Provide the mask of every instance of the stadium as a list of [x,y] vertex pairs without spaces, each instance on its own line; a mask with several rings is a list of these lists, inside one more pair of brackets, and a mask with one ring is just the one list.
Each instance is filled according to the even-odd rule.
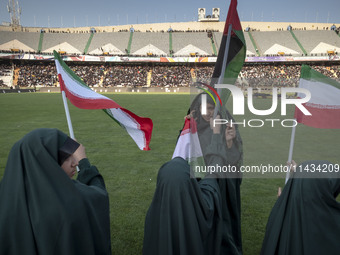
[[[53,53],[57,51],[69,67],[93,90],[106,95],[140,116],[150,117],[155,125],[149,152],[139,151],[135,144],[121,128],[96,110],[81,110],[69,104],[75,135],[86,147],[89,158],[94,162],[104,177],[110,198],[111,238],[112,254],[142,254],[145,215],[152,200],[157,180],[157,174],[160,167],[171,158],[179,132],[183,126],[183,119],[190,105],[190,85],[196,81],[209,83],[213,73],[223,34],[225,23],[218,15],[201,15],[198,9],[197,21],[164,23],[134,24],[111,26],[67,27],[24,27],[14,22],[0,26],[0,117],[0,145],[0,177],[3,177],[6,162],[10,147],[25,134],[34,128],[45,127],[56,128],[68,132]],[[267,110],[271,104],[271,92],[273,87],[298,87],[301,65],[306,64],[323,74],[340,82],[340,24],[323,23],[269,22],[241,21],[247,50],[245,62],[235,84],[246,93],[248,87],[253,87],[256,107]],[[284,175],[265,178],[260,176],[244,178],[241,185],[242,206],[242,237],[244,254],[259,254],[264,236],[268,216],[277,198],[277,187],[284,187]],[[283,166],[287,160],[291,128],[265,126],[261,128],[242,127],[240,131],[244,142],[244,166],[272,165]],[[309,159],[324,159],[339,164],[338,142],[340,135],[337,129],[316,129],[301,125],[297,129],[293,160],[300,162]],[[244,118],[265,120],[266,116],[254,116],[247,110]],[[295,108],[291,105],[285,118],[293,118]],[[270,119],[283,119],[278,108]],[[228,101],[229,108],[233,103]]]
[[[208,14],[209,18],[199,19],[195,22],[138,24],[115,26],[95,27],[57,28],[43,28],[12,26],[0,26],[0,57],[1,73],[0,78],[3,88],[30,88],[53,91],[58,91],[52,87],[57,86],[52,54],[54,50],[60,53],[65,61],[79,72],[88,74],[82,77],[89,86],[104,87],[107,92],[122,91],[131,91],[138,87],[142,91],[177,91],[179,87],[183,92],[191,84],[193,79],[206,81],[211,75],[219,49],[225,22],[214,19]],[[274,85],[257,81],[256,73],[267,72],[266,78],[277,78],[275,85],[296,86],[296,82],[299,76],[299,66],[303,63],[308,63],[331,77],[339,78],[340,44],[340,24],[322,23],[291,23],[269,22],[240,22],[243,28],[247,50],[245,64],[238,81],[239,85],[260,88]],[[29,75],[30,67],[39,73]],[[92,71],[88,72],[89,67]]]

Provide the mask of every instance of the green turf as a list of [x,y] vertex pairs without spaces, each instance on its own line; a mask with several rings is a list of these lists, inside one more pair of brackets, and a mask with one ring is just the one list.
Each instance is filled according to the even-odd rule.
[[[160,166],[171,158],[179,131],[183,124],[183,119],[189,106],[190,100],[189,95],[161,94],[106,94],[122,106],[141,116],[153,118],[154,128],[151,144],[151,151],[140,151],[128,134],[100,110],[82,110],[69,105],[76,138],[86,147],[87,155],[91,162],[96,165],[104,176],[110,197],[112,248],[113,254],[141,254],[143,235],[144,219],[155,189],[157,172]],[[53,94],[23,93],[21,94],[0,94],[0,178],[2,177],[9,151],[12,145],[25,134],[33,129],[41,127],[59,128],[65,132],[68,132],[62,101],[60,94]],[[244,178],[241,188],[242,196],[242,226],[244,254],[259,254],[261,246],[267,219],[271,209],[276,199],[277,188],[284,185],[284,178]],[[240,127],[240,131],[244,142],[244,165],[275,164],[284,164],[287,160],[291,129],[277,126],[272,128],[267,122],[263,128]],[[293,158],[298,162],[310,159],[326,159],[336,163],[340,161],[338,145],[340,130],[321,130],[299,125],[296,132],[296,138]],[[287,117],[281,117],[279,110],[271,116],[251,116],[247,110],[245,116],[235,116],[238,121],[244,119],[291,118],[294,110],[290,106]],[[254,106],[260,109],[266,109],[270,107],[271,99],[257,99]]]

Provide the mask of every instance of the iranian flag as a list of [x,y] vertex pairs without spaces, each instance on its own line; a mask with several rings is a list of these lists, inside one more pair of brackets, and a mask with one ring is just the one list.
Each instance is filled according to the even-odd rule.
[[[195,170],[195,165],[204,166],[204,161],[203,154],[201,148],[197,131],[197,127],[196,122],[193,118],[187,119],[186,117],[185,121],[184,126],[181,132],[176,145],[172,158],[180,157],[187,161],[191,166],[191,168]],[[199,173],[195,173],[195,177],[201,177]]]
[[122,107],[114,101],[102,95],[97,93],[90,88],[67,66],[58,53],[54,51],[55,64],[57,69],[61,91],[65,92],[66,96],[74,106],[83,109],[102,109],[123,128],[125,129],[141,150],[150,150],[149,145],[151,137],[153,126],[152,120],[149,118],[140,117],[128,110]]
[[[212,77],[211,86],[218,82],[222,84],[233,84],[235,83],[244,63],[246,55],[246,45],[245,40],[242,29],[237,10],[237,0],[231,0],[226,20],[223,34],[216,63]],[[226,103],[230,93],[228,89],[226,93],[225,91],[221,96],[223,103]],[[227,45],[228,38],[228,34],[231,24],[230,41],[229,45]]]
[[197,132],[197,128],[195,120],[192,118],[188,119],[187,117],[185,120],[184,126],[181,132],[176,145],[172,158],[179,157],[180,157],[190,162],[191,161],[198,158],[203,156],[202,153]]
[[[311,98],[308,102],[303,104],[306,109],[312,114],[310,115],[304,115],[297,107],[295,110],[295,117],[298,122],[311,127],[329,129],[340,129],[340,84],[334,80],[318,72],[307,65],[302,65],[299,86],[301,88],[307,89],[311,94]],[[299,95],[298,93],[298,97],[302,97],[305,95]]]

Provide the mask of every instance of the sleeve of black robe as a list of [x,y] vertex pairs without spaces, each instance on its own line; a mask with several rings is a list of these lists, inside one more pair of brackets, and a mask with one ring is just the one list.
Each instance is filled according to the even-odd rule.
[[[92,238],[95,245],[95,254],[111,254],[110,228],[109,207],[108,193],[107,193],[104,180],[102,176],[99,172],[96,166],[90,164],[89,160],[85,158],[80,161],[78,166],[80,170],[77,177],[77,181],[75,181],[75,186],[80,192],[83,197],[84,204],[86,208],[85,212],[88,218],[90,218],[89,222],[90,222],[93,234]],[[97,218],[92,218],[94,214]]]
[[226,168],[232,167],[236,172],[227,173],[217,173],[219,189],[220,189],[221,199],[219,205],[220,218],[216,219],[215,234],[216,232],[215,243],[216,249],[222,254],[229,254],[238,255],[242,254],[241,216],[241,208],[240,187],[242,179],[240,177],[241,173],[237,172],[239,170],[238,162],[241,158],[241,154],[233,142],[232,148],[227,148],[224,141],[225,137],[220,134],[212,134],[212,143],[208,146],[205,158],[206,164],[214,166],[218,165],[221,167],[225,166]]
[[83,158],[85,159],[80,160],[78,166],[80,170],[77,177],[77,180],[84,184],[91,186],[96,186],[104,190],[106,190],[105,183],[103,178],[99,172],[96,166],[90,164],[89,160],[87,158]]

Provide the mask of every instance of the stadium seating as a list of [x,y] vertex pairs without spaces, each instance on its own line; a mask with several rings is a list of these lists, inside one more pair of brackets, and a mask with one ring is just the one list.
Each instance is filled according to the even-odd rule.
[[[248,32],[244,32],[244,36],[246,44],[247,50],[247,56],[256,56],[256,51],[252,42],[251,41],[250,37],[249,39],[249,34]],[[217,50],[219,49],[221,40],[222,38],[223,33],[221,32],[213,32],[213,36],[216,47],[217,45]]]
[[9,64],[0,64],[0,86],[5,86],[9,87],[12,86],[13,78],[13,70],[11,65]]
[[255,48],[249,36],[249,32],[244,32],[244,36],[246,44],[247,51],[246,55],[252,57],[257,55],[256,52]]
[[[33,52],[52,53],[53,50],[66,52],[68,54],[84,54],[85,49],[87,49],[87,54],[94,55],[126,55],[128,47],[130,35],[129,31],[120,32],[84,33],[44,33],[39,44],[41,34],[37,32],[20,32],[0,31],[0,50],[5,51],[17,50],[19,52]],[[329,30],[305,30],[282,31],[254,31],[244,32],[244,36],[247,47],[247,56],[263,56],[284,55],[288,56],[315,55],[319,56],[326,55],[328,51],[340,52],[340,38],[335,31]],[[135,56],[146,56],[150,55],[157,56],[170,56],[170,46],[172,46],[173,56],[189,56],[193,54],[200,56],[211,56],[215,53],[212,44],[207,32],[181,32],[177,31],[172,33],[172,45],[170,45],[170,35],[168,32],[139,32],[137,31],[133,33],[130,51],[130,55]],[[213,32],[212,36],[217,52],[219,48],[222,36],[222,32]],[[92,34],[93,36],[92,40],[88,40]],[[255,45],[259,51],[256,53]]]
[[[177,32],[173,33],[173,50],[175,54],[190,44],[194,46],[193,49],[196,47],[201,50],[205,52],[208,55],[213,55],[213,52],[210,40],[208,37],[206,32]],[[198,54],[201,55],[205,55],[203,54]]]
[[60,51],[64,51],[68,54],[82,54],[84,51],[87,42],[90,35],[88,34],[65,33],[46,33],[43,40],[42,47],[42,52],[51,53],[54,51],[52,50]]
[[[28,32],[19,32],[1,31],[0,34],[0,50],[5,50],[1,48],[1,44],[2,45],[6,43],[9,43],[10,48],[9,49],[14,46],[15,48],[15,44],[11,44],[12,41],[16,40],[27,46],[32,49],[34,49],[31,51],[37,51],[39,42],[40,33],[34,32],[26,33]],[[27,51],[23,48],[18,49],[20,50]]]
[[128,42],[129,40],[130,32],[111,32],[109,33],[95,33],[91,43],[89,47],[88,53],[91,54],[92,51],[93,53],[96,49],[100,49],[103,48],[105,53],[105,49],[102,47],[109,44],[111,44],[118,50],[116,53],[118,55],[126,54],[125,49],[127,49]]
[[[258,31],[252,31],[251,33],[262,56],[277,55],[287,55],[298,56],[302,54],[301,50],[297,43],[291,35],[289,31],[268,31],[264,32]],[[249,44],[246,45],[249,47]]]
[[[316,55],[327,54],[327,49],[332,49],[336,48],[340,49],[340,38],[334,31],[330,30],[317,30],[305,31],[296,30],[294,33],[308,53],[308,55]],[[316,49],[315,49],[320,43],[324,43],[336,47],[320,47]]]
[[[168,33],[156,32],[134,32],[133,37],[133,39],[131,47],[131,53],[139,55],[137,51],[139,50],[146,47],[146,48],[146,52],[148,47],[145,46],[152,45],[163,52],[167,55],[169,54],[169,35]],[[153,52],[151,47],[150,46],[150,51],[151,53],[155,53],[155,55],[160,55],[155,51]]]

